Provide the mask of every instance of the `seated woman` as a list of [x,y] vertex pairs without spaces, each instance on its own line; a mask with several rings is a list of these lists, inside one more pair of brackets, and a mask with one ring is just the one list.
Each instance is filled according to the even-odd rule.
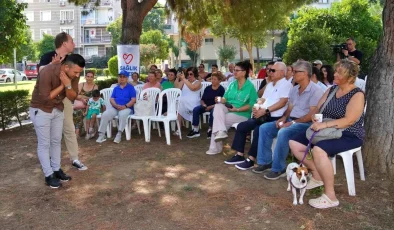
[[[181,97],[179,99],[179,104],[178,119],[181,125],[182,118],[188,121],[192,122],[193,114],[193,110],[196,106],[200,104],[200,95],[201,83],[198,79],[198,72],[197,68],[193,67],[189,67],[186,72],[187,74],[187,79],[183,73],[184,72],[179,72],[177,76],[177,80],[175,82],[175,87],[181,89],[182,91]],[[173,135],[179,135],[178,130]]]
[[156,81],[160,83],[161,84],[166,81],[167,81],[164,77],[163,79],[163,74],[162,70],[158,69],[156,70],[155,71]]
[[333,85],[334,75],[333,70],[331,65],[323,65],[320,70],[321,70],[320,76],[319,74],[318,76],[319,80],[323,83],[328,87],[329,87]]
[[235,72],[234,81],[229,86],[222,98],[216,98],[215,101],[219,103],[214,105],[213,118],[212,133],[209,150],[205,153],[209,155],[214,155],[222,152],[222,140],[228,137],[227,131],[233,124],[245,121],[251,116],[252,108],[257,99],[257,94],[252,82],[247,79],[249,76],[249,71],[252,67],[248,61],[236,63],[234,74]]
[[121,71],[118,76],[119,85],[114,88],[110,100],[110,104],[113,106],[108,106],[103,114],[102,113],[99,129],[99,136],[96,142],[101,143],[106,141],[105,133],[108,123],[116,116],[118,116],[119,124],[118,128],[118,132],[114,140],[115,143],[120,143],[121,139],[122,132],[124,131],[127,121],[128,116],[133,113],[133,106],[136,101],[136,92],[133,86],[128,83],[128,79],[129,73],[125,71]]
[[[169,69],[167,73],[167,80],[162,83],[162,89],[164,90],[176,87],[174,85],[176,78],[177,73],[176,69],[172,68],[174,69]],[[165,94],[163,97],[163,101],[162,114],[166,114],[167,110],[167,98]],[[161,125],[164,123],[160,123]]]
[[[315,131],[323,130],[330,127],[345,129],[342,133],[342,137],[338,139],[331,139],[320,141],[313,145],[312,152],[313,157],[311,161],[307,158],[302,162],[312,171],[312,176],[305,189],[312,189],[324,185],[324,194],[319,198],[309,200],[309,204],[316,208],[328,208],[338,206],[339,202],[335,194],[334,187],[334,173],[330,158],[335,156],[336,154],[362,146],[365,133],[363,126],[364,118],[363,110],[364,110],[365,99],[364,92],[353,84],[356,79],[359,71],[359,67],[355,62],[345,59],[336,63],[334,67],[335,68],[334,81],[335,85],[328,89],[319,101],[318,106],[320,109],[331,93],[335,93],[322,112],[324,118],[334,119],[326,122],[318,122],[315,120],[310,128]],[[309,141],[306,137],[305,133],[301,133],[289,139],[289,144],[292,152],[298,160],[302,160]]]
[[[78,88],[78,95],[76,99],[76,101],[74,101],[74,110],[73,117],[75,128],[75,132],[77,136],[78,138],[80,134],[80,130],[84,127],[84,116],[83,114],[86,107],[86,105],[90,97],[92,97],[92,93],[93,91],[98,89],[98,87],[94,82],[94,72],[92,71],[87,71],[86,74],[85,78],[86,82],[82,83],[79,83]],[[87,135],[88,132],[88,127],[85,126],[84,130]],[[77,106],[78,104],[81,105],[83,104],[85,106]]]
[[327,86],[321,81],[319,80],[320,70],[319,71],[318,67],[314,66],[312,68],[312,72],[311,81],[318,85],[323,91],[326,91],[327,90]]
[[203,93],[202,97],[200,101],[200,105],[196,106],[193,110],[193,114],[192,129],[187,136],[189,138],[200,137],[199,127],[200,115],[206,112],[210,112],[209,123],[209,127],[207,136],[209,140],[212,134],[211,128],[212,130],[213,118],[213,109],[215,105],[215,97],[223,97],[225,91],[224,87],[219,84],[224,78],[223,73],[217,72],[211,74],[211,80],[212,84],[206,87]]
[[155,71],[150,71],[148,74],[148,80],[149,80],[148,82],[144,84],[143,89],[152,88],[157,88],[161,90],[162,90],[162,86],[161,86],[160,82],[157,82],[156,75],[155,76]]
[[141,84],[145,84],[141,81],[139,81],[139,74],[137,72],[133,72],[135,73],[132,73],[131,81],[129,81],[130,84],[134,86]]

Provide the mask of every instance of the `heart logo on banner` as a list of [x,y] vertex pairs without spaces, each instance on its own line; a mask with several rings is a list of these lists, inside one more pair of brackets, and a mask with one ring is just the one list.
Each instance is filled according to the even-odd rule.
[[126,64],[130,64],[131,63],[133,59],[133,55],[131,54],[123,54],[123,58]]

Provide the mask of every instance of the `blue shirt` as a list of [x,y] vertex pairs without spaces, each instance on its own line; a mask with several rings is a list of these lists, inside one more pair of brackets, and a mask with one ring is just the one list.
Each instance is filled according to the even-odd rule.
[[132,98],[136,98],[136,92],[134,88],[131,84],[127,83],[125,87],[122,89],[119,85],[114,88],[111,97],[112,99],[113,97],[117,105],[125,105],[129,102],[130,102]]
[[209,85],[209,86],[205,88],[203,95],[201,99],[204,103],[208,106],[214,105],[215,103],[214,99],[218,96],[223,97],[225,90],[223,86],[219,85],[218,89],[214,90],[213,91],[212,85]]

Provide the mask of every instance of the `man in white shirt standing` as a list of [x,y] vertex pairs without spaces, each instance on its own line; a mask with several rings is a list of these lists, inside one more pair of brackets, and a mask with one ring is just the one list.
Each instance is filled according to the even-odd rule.
[[[287,108],[289,93],[293,85],[287,81],[285,77],[287,69],[285,64],[282,62],[277,62],[271,67],[270,71],[272,80],[267,86],[262,97],[262,108],[259,109],[253,108],[253,118],[238,124],[237,129],[231,148],[238,152],[234,156],[224,163],[235,165],[235,167],[241,170],[245,170],[253,168],[257,153],[259,134],[259,128],[262,123],[258,121],[258,118],[266,115],[270,115],[268,119],[264,122],[274,122],[282,117]],[[254,129],[253,136],[253,140],[246,160],[244,157],[244,152],[247,134]]]

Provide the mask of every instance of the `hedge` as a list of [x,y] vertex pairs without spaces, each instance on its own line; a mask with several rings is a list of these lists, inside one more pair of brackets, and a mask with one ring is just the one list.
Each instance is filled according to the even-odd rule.
[[113,77],[108,79],[97,81],[96,82],[97,86],[98,85],[99,90],[106,88],[110,88],[111,85],[117,83],[118,81],[118,79]]
[[110,73],[108,68],[104,69],[103,70],[104,76],[108,77],[109,75],[110,77]]
[[21,121],[21,117],[20,117],[22,113],[28,113],[30,102],[29,90],[14,90],[8,91],[0,92],[0,124],[2,129],[5,130],[9,125],[12,119],[12,118],[16,117],[21,127],[22,126]]
[[108,68],[111,76],[117,76],[118,72],[118,58],[117,56],[113,56],[113,57],[109,59],[108,64]]

